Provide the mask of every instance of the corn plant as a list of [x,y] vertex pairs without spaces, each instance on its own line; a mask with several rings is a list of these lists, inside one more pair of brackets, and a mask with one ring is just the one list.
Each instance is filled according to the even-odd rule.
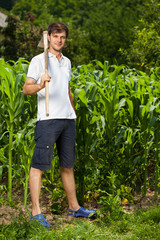
[[117,79],[119,72],[125,67],[123,66],[115,66],[114,70],[109,74],[108,70],[109,66],[107,66],[109,62],[105,62],[103,68],[103,73],[102,77],[99,78],[101,79],[97,79],[96,83],[98,88],[99,94],[99,102],[100,100],[102,110],[104,114],[107,137],[112,140],[113,136],[113,132],[117,123],[118,119],[117,118],[118,114],[119,102],[119,96],[118,81],[118,77]]
[[1,84],[0,88],[2,105],[3,105],[4,109],[3,113],[2,113],[6,123],[8,134],[9,132],[8,149],[8,200],[11,201],[12,187],[12,160],[13,144],[13,140],[14,134],[17,130],[19,127],[19,117],[21,114],[22,109],[24,104],[24,97],[21,91],[22,85],[22,83],[24,83],[26,76],[24,72],[27,69],[25,64],[20,60],[16,63],[12,61],[12,67],[9,63],[5,63],[3,59],[2,59],[0,63],[0,78]]
[[[36,120],[37,119],[31,119],[26,125],[24,129],[20,130],[16,135],[17,150],[19,151],[21,162],[22,169],[24,170],[24,174],[23,175],[23,170],[21,173],[21,182],[23,183],[24,189],[24,206],[26,206],[28,194],[28,190],[29,174],[30,167],[35,145],[34,136],[34,127]],[[24,175],[24,177],[23,179],[22,177]]]
[[159,118],[160,112],[159,103],[154,111],[154,120],[153,118],[154,124],[154,146],[155,154],[154,152],[155,158],[155,169],[154,173],[155,177],[155,197],[154,195],[155,200],[157,200],[157,196],[160,190],[160,174],[159,176],[160,168],[160,151],[159,153],[160,149],[160,120]]
[[[124,185],[131,186],[134,190],[140,188],[144,197],[150,184],[150,172],[154,174],[154,178],[155,196],[155,200],[160,190],[159,161],[160,137],[160,125],[159,117],[160,111],[159,107],[160,87],[158,68],[152,70],[150,76],[135,69],[130,69],[125,66],[110,66],[107,61],[103,64],[97,60],[94,63],[80,66],[72,70],[72,74],[71,89],[74,95],[74,100],[77,116],[77,129],[76,143],[77,161],[75,167],[76,178],[78,181],[78,195],[80,204],[84,205],[84,196],[86,192],[85,186],[88,184],[88,189],[94,186],[92,191],[101,190],[98,192],[109,192],[110,186],[108,180],[109,173],[113,171],[116,176],[115,184],[119,190]],[[29,170],[34,147],[33,128],[36,111],[36,96],[23,96],[22,91],[22,86],[25,80],[28,63],[22,61],[7,63],[0,59],[0,79],[1,83],[0,88],[0,104],[1,108],[0,117],[0,127],[1,135],[0,139],[2,152],[1,157],[2,166],[0,168],[0,176],[3,177],[3,169],[8,167],[8,199],[11,200],[11,196],[13,172],[20,177],[20,181],[24,187],[24,206],[26,204],[28,193],[28,182]],[[47,188],[53,181],[56,177],[56,173],[55,169],[58,165],[54,156],[52,168],[46,177],[45,184]],[[119,192],[120,196],[123,194],[128,194]],[[28,120],[33,119],[33,122]]]
[[82,66],[75,70],[73,74],[74,80],[74,84],[72,87],[74,95],[76,112],[77,112],[77,119],[76,123],[77,127],[77,136],[76,140],[77,146],[77,160],[78,164],[75,166],[78,168],[79,184],[79,189],[78,196],[80,204],[82,205],[84,204],[85,180],[86,170],[86,166],[93,160],[91,155],[94,150],[99,138],[102,134],[104,126],[104,120],[102,115],[98,111],[96,107],[96,103],[97,99],[96,97],[97,87],[95,83],[95,77],[93,72],[89,73],[87,66]]
[[[126,181],[130,181],[136,186],[137,178],[141,181],[143,197],[145,196],[148,185],[148,167],[152,160],[150,158],[150,154],[153,155],[153,147],[156,141],[156,153],[158,154],[159,148],[159,139],[157,139],[155,129],[158,129],[158,122],[155,118],[155,112],[159,110],[157,105],[159,94],[158,88],[160,88],[159,82],[155,79],[157,75],[157,71],[150,76],[135,69],[129,69],[124,66],[109,66],[108,62],[103,63],[97,62],[97,70],[91,65],[80,67],[74,73],[74,87],[76,108],[78,112],[77,127],[78,132],[77,141],[79,141],[77,148],[82,150],[83,154],[86,151],[80,145],[84,142],[87,146],[87,138],[91,133],[96,132],[97,126],[101,126],[99,129],[102,134],[102,138],[97,138],[97,145],[94,146],[94,151],[98,151],[99,142],[102,142],[101,150],[107,155],[98,153],[103,156],[107,160],[103,160],[103,172],[105,169],[105,161],[107,164],[106,172],[109,166],[117,172],[121,176],[123,175]],[[159,162],[157,154],[156,156],[156,160],[155,174],[158,182],[158,168]],[[96,124],[92,126],[93,121]],[[102,124],[104,127],[103,132],[102,129]],[[89,152],[89,146],[86,152]],[[92,141],[94,138],[92,134]],[[156,99],[155,95],[158,95]],[[86,155],[88,159],[90,157]],[[158,186],[158,183],[154,183]]]

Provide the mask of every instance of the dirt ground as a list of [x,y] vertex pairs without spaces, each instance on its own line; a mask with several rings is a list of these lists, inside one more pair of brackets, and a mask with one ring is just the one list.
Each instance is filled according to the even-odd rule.
[[[27,207],[25,208],[23,204],[23,193],[19,191],[15,193],[14,193],[12,198],[15,204],[16,205],[10,206],[6,205],[5,202],[0,207],[0,224],[10,224],[15,217],[18,217],[19,214],[27,214],[29,218],[30,212],[30,198],[28,198]],[[51,209],[53,202],[51,201],[51,197],[48,192],[43,192],[40,199],[42,212],[46,217],[46,219],[50,222],[54,223],[56,218],[58,218],[58,220],[67,220],[67,201],[62,201],[62,206],[61,215],[54,215]],[[134,199],[134,204],[129,203],[128,201],[124,201],[122,205],[123,209],[128,212],[132,212],[137,209],[146,209],[155,204],[160,204],[160,196],[157,197],[157,201],[154,201],[154,192],[152,191],[148,191],[145,197],[143,199],[140,194],[135,196]],[[85,203],[85,207],[89,209],[96,209],[98,210],[101,206],[97,204],[98,203],[94,200],[89,202]],[[4,198],[6,197],[8,196],[4,196]]]
[[[12,196],[13,206],[9,206],[9,204],[7,204],[7,195],[3,195],[4,200],[4,204],[0,203],[0,225],[3,224],[9,224],[20,214],[27,214],[28,218],[30,217],[31,211],[31,200],[29,196],[27,200],[27,205],[28,206],[24,207],[23,202],[23,192],[19,191],[14,191],[13,189],[12,194]],[[47,220],[48,221],[53,223],[57,220],[61,220],[65,222],[65,220],[69,220],[67,216],[67,213],[68,207],[66,198],[61,199],[57,202],[61,205],[61,214],[54,214],[52,211],[52,206],[53,202],[51,199],[51,195],[44,189],[42,189],[40,199],[41,211],[45,216]],[[93,202],[87,202],[85,205],[86,208],[91,209],[99,209],[100,206],[97,205],[96,201],[91,201]]]

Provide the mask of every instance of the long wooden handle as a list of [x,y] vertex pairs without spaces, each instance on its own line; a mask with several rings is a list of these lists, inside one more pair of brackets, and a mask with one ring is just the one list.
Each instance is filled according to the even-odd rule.
[[[44,44],[45,60],[45,72],[47,75],[48,71],[48,33],[47,31],[43,31],[43,38]],[[49,86],[47,80],[45,83],[45,98],[46,112],[46,116],[49,116]]]

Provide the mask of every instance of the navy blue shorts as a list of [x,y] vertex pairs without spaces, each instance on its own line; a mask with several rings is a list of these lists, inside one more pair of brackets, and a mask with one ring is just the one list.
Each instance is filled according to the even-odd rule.
[[76,123],[74,119],[52,119],[48,120],[44,120],[36,122],[35,134],[35,138],[36,144],[32,160],[32,167],[37,169],[44,170],[50,170],[51,168],[51,164],[53,156],[54,144],[56,141],[57,150],[60,162],[60,167],[67,168],[72,168],[74,167],[75,157],[75,145],[76,127]]

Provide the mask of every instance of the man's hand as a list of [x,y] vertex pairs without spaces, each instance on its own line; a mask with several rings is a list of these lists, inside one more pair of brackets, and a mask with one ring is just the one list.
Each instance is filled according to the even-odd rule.
[[41,77],[41,82],[38,84],[34,84],[34,80],[31,78],[27,78],[27,79],[23,87],[23,91],[24,95],[31,95],[36,93],[45,87],[45,83],[46,81],[49,82],[51,78],[49,75],[50,74],[43,74]]
[[45,82],[47,82],[45,81],[50,82],[51,76],[47,73],[48,74],[44,74],[41,76],[40,89],[43,89],[45,86]]

